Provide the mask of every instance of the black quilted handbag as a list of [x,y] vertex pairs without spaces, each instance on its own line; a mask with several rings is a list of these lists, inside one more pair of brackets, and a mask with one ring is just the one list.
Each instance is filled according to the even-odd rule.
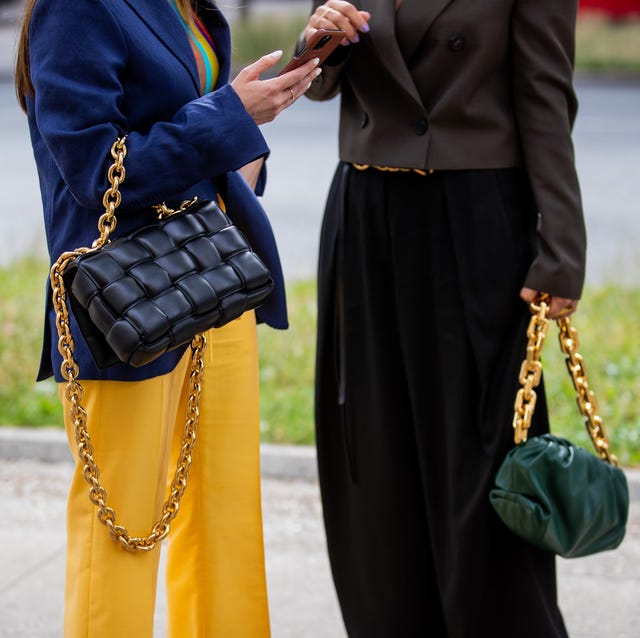
[[[98,510],[98,520],[106,526],[112,538],[127,550],[144,552],[153,549],[169,532],[170,524],[177,514],[187,483],[197,431],[204,367],[205,331],[212,327],[220,327],[261,303],[273,289],[273,283],[267,268],[251,250],[244,237],[215,203],[192,200],[173,212],[164,205],[156,206],[161,219],[124,237],[110,241],[109,237],[116,225],[115,211],[121,200],[119,186],[124,179],[125,138],[119,138],[110,150],[114,161],[108,172],[110,187],[102,198],[106,210],[98,222],[100,234],[93,246],[63,253],[51,268],[50,275],[58,336],[58,349],[63,359],[60,372],[66,381],[65,396],[74,430],[84,477],[90,487],[89,498]],[[146,536],[132,536],[117,519],[116,511],[107,504],[107,492],[101,484],[88,427],[88,414],[82,404],[83,390],[78,380],[80,372],[74,357],[74,345],[67,302],[68,290],[74,314],[98,367],[106,367],[120,361],[135,366],[142,366],[169,350],[190,342],[191,360],[186,418],[174,477],[160,517]]]
[[104,202],[106,210],[99,223],[100,236],[93,249],[80,249],[64,255],[63,281],[70,297],[73,313],[97,365],[102,369],[120,361],[136,367],[147,364],[165,352],[190,342],[194,336],[213,327],[220,327],[261,304],[274,287],[270,273],[257,255],[252,251],[245,238],[215,202],[186,201],[177,212],[158,205],[160,219],[123,237],[109,241],[109,236],[116,224],[115,211],[120,202],[119,184],[124,180],[125,139],[120,139],[112,147],[114,162],[109,171],[110,189],[105,193]]

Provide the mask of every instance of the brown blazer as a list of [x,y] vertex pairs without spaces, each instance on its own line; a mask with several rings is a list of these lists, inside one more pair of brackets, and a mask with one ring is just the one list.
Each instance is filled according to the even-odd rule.
[[[341,161],[438,170],[482,169],[524,166],[528,174],[538,212],[538,253],[524,284],[563,297],[580,298],[584,278],[586,241],[579,187],[575,168],[571,131],[578,106],[572,84],[577,0],[405,0],[396,14],[393,0],[354,0],[353,4],[371,14],[369,34],[361,34],[359,43],[337,49],[307,92],[309,98],[322,101],[341,93],[339,149]],[[400,44],[396,36],[396,30],[403,35]],[[314,9],[322,2],[314,0]]]

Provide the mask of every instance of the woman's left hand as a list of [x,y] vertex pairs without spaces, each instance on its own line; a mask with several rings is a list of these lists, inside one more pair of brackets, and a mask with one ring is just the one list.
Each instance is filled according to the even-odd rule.
[[[566,318],[576,311],[578,304],[578,300],[571,299],[555,296],[551,296],[548,302],[549,310],[546,316],[550,319]],[[520,292],[520,297],[529,304],[536,301],[542,292],[527,287],[523,287]]]
[[360,11],[352,4],[343,0],[328,0],[323,4],[318,6],[309,19],[304,31],[305,42],[308,42],[310,37],[320,28],[331,29],[344,29],[346,36],[342,44],[358,43],[359,39],[359,32],[365,33],[369,31],[369,24],[370,14],[365,11]]

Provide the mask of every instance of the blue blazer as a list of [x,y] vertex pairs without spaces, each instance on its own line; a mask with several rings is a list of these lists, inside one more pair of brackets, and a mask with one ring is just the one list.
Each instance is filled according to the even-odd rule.
[[[91,244],[98,234],[96,221],[103,211],[102,196],[108,184],[106,176],[111,146],[118,136],[127,135],[126,179],[121,188],[123,202],[117,212],[116,237],[155,219],[151,206],[164,201],[171,207],[194,196],[215,200],[220,190],[230,216],[271,271],[276,288],[257,313],[258,320],[280,329],[288,326],[281,264],[271,226],[254,192],[236,171],[243,165],[270,153],[262,134],[228,82],[231,55],[229,27],[221,12],[211,3],[201,15],[213,38],[220,61],[220,74],[214,91],[201,97],[196,63],[184,28],[168,0],[38,0],[29,31],[31,76],[36,93],[27,103],[30,132],[40,181],[46,236],[52,263],[62,252]],[[81,379],[139,380],[166,373],[175,366],[185,349],[177,349],[138,369],[120,363],[104,371],[97,368],[74,322],[72,327]],[[38,379],[61,378],[54,310],[48,285],[43,353]]]

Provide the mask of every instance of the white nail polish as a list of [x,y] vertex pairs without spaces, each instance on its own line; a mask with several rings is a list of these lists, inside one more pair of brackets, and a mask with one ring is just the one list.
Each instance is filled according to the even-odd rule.
[[313,59],[314,66],[315,65],[317,65],[319,63],[320,59],[317,57]]
[[281,50],[277,50],[273,52],[268,55],[274,58],[279,58],[283,55],[283,51]]
[[322,69],[320,68],[319,68],[315,70],[315,75],[318,76],[322,73]]

